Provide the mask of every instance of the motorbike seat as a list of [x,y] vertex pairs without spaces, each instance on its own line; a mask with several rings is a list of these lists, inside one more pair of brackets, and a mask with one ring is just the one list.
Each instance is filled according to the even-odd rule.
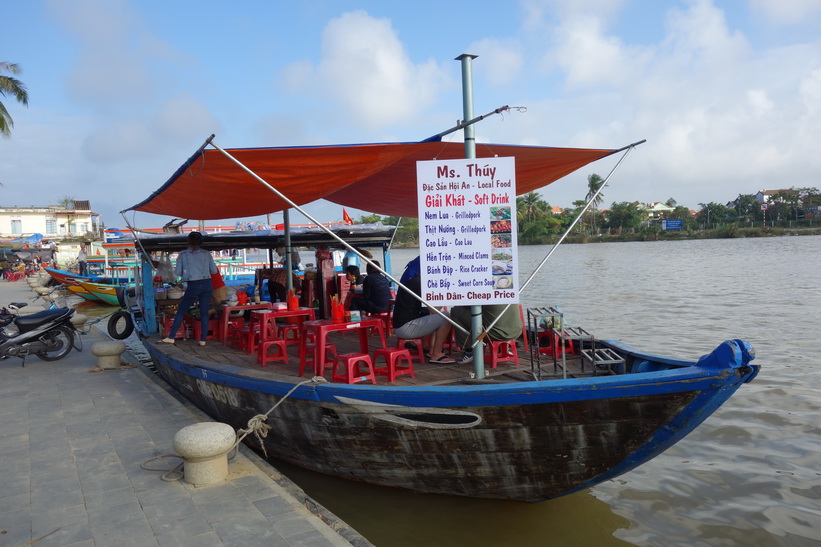
[[63,315],[68,311],[74,311],[69,308],[60,308],[56,309],[50,309],[28,315],[18,317],[16,321],[17,326],[21,331],[38,326],[44,323],[55,319]]

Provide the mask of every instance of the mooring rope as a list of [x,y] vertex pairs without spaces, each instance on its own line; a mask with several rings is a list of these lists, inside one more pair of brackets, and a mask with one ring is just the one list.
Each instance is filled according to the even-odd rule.
[[[322,376],[315,376],[310,379],[297,383],[275,404],[265,414],[258,414],[249,419],[246,429],[237,430],[235,443],[222,454],[229,454],[237,449],[242,440],[249,434],[254,433],[267,459],[268,456],[263,441],[272,427],[265,422],[271,413],[301,386],[311,383],[324,383],[328,381]],[[182,479],[184,475],[182,471],[184,460],[172,468],[152,468],[147,466],[150,462],[168,457],[183,458],[177,454],[168,453],[147,460],[140,465],[141,469],[152,471],[163,471],[162,480],[169,482],[178,481]],[[236,451],[234,454],[228,456],[229,460],[236,456]]]
[[297,384],[264,414],[258,414],[249,419],[246,429],[241,429],[237,431],[237,439],[235,443],[229,451],[234,450],[245,437],[253,432],[266,458],[268,457],[263,439],[266,438],[271,427],[266,421],[269,415],[298,388],[303,385],[310,383],[323,383],[328,381],[324,377],[318,376],[314,376],[309,380],[305,380]]

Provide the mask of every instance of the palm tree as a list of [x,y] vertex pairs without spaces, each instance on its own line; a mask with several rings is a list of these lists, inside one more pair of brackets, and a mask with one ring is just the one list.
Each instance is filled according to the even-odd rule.
[[[24,84],[12,76],[1,75],[4,71],[14,75],[20,74],[21,70],[17,64],[5,62],[0,62],[0,95],[4,96],[11,95],[21,104],[28,106],[28,95],[25,84]],[[0,101],[0,134],[6,137],[10,136],[13,125],[13,121],[4,104]]]
[[586,196],[586,201],[592,201],[590,211],[592,222],[593,231],[595,232],[596,228],[595,222],[596,220],[596,215],[599,209],[599,205],[603,202],[604,195],[601,193],[596,194],[604,183],[604,181],[598,174],[592,174],[588,176],[588,192]]

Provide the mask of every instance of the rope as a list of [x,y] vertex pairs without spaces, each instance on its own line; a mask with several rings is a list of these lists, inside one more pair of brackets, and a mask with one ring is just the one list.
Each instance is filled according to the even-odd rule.
[[[167,457],[174,457],[182,459],[182,457],[176,454],[168,453],[147,460],[140,465],[141,469],[152,471],[165,471],[161,478],[167,482],[172,482],[181,480],[183,476],[182,468],[185,463],[181,461],[179,464],[172,468],[153,468],[146,466],[151,462]],[[173,474],[179,475],[175,477],[170,476]]]
[[[249,419],[246,429],[239,429],[237,432],[237,437],[234,443],[224,454],[230,454],[233,450],[235,454],[229,455],[228,460],[233,459],[236,455],[236,450],[238,446],[247,435],[254,433],[267,459],[268,456],[263,441],[272,427],[266,423],[268,416],[298,388],[303,385],[311,383],[324,383],[328,381],[322,376],[314,376],[309,380],[305,380],[295,385],[274,405],[265,414],[258,414]],[[152,471],[165,471],[161,478],[165,481],[170,482],[181,480],[184,476],[182,470],[184,465],[184,461],[172,468],[153,468],[146,466],[151,462],[167,457],[174,457],[182,459],[178,454],[168,453],[147,460],[140,465],[141,469]]]
[[323,383],[328,381],[323,377],[319,376],[315,376],[309,380],[305,380],[297,384],[287,393],[272,407],[264,414],[258,414],[249,419],[246,429],[241,429],[237,431],[237,439],[235,443],[229,451],[234,450],[245,437],[253,432],[267,459],[268,455],[263,440],[265,438],[272,427],[266,423],[268,416],[298,388],[303,385],[310,383]]

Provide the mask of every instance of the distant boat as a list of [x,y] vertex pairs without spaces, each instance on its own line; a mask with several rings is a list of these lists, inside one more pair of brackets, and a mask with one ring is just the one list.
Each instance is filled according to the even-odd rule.
[[100,303],[101,301],[96,295],[92,293],[87,289],[78,284],[65,284],[65,288],[70,292],[75,295],[79,296],[91,302]]
[[122,307],[124,304],[123,294],[125,289],[124,285],[116,285],[97,283],[88,281],[78,280],[79,286],[95,297],[101,302],[113,306]]

